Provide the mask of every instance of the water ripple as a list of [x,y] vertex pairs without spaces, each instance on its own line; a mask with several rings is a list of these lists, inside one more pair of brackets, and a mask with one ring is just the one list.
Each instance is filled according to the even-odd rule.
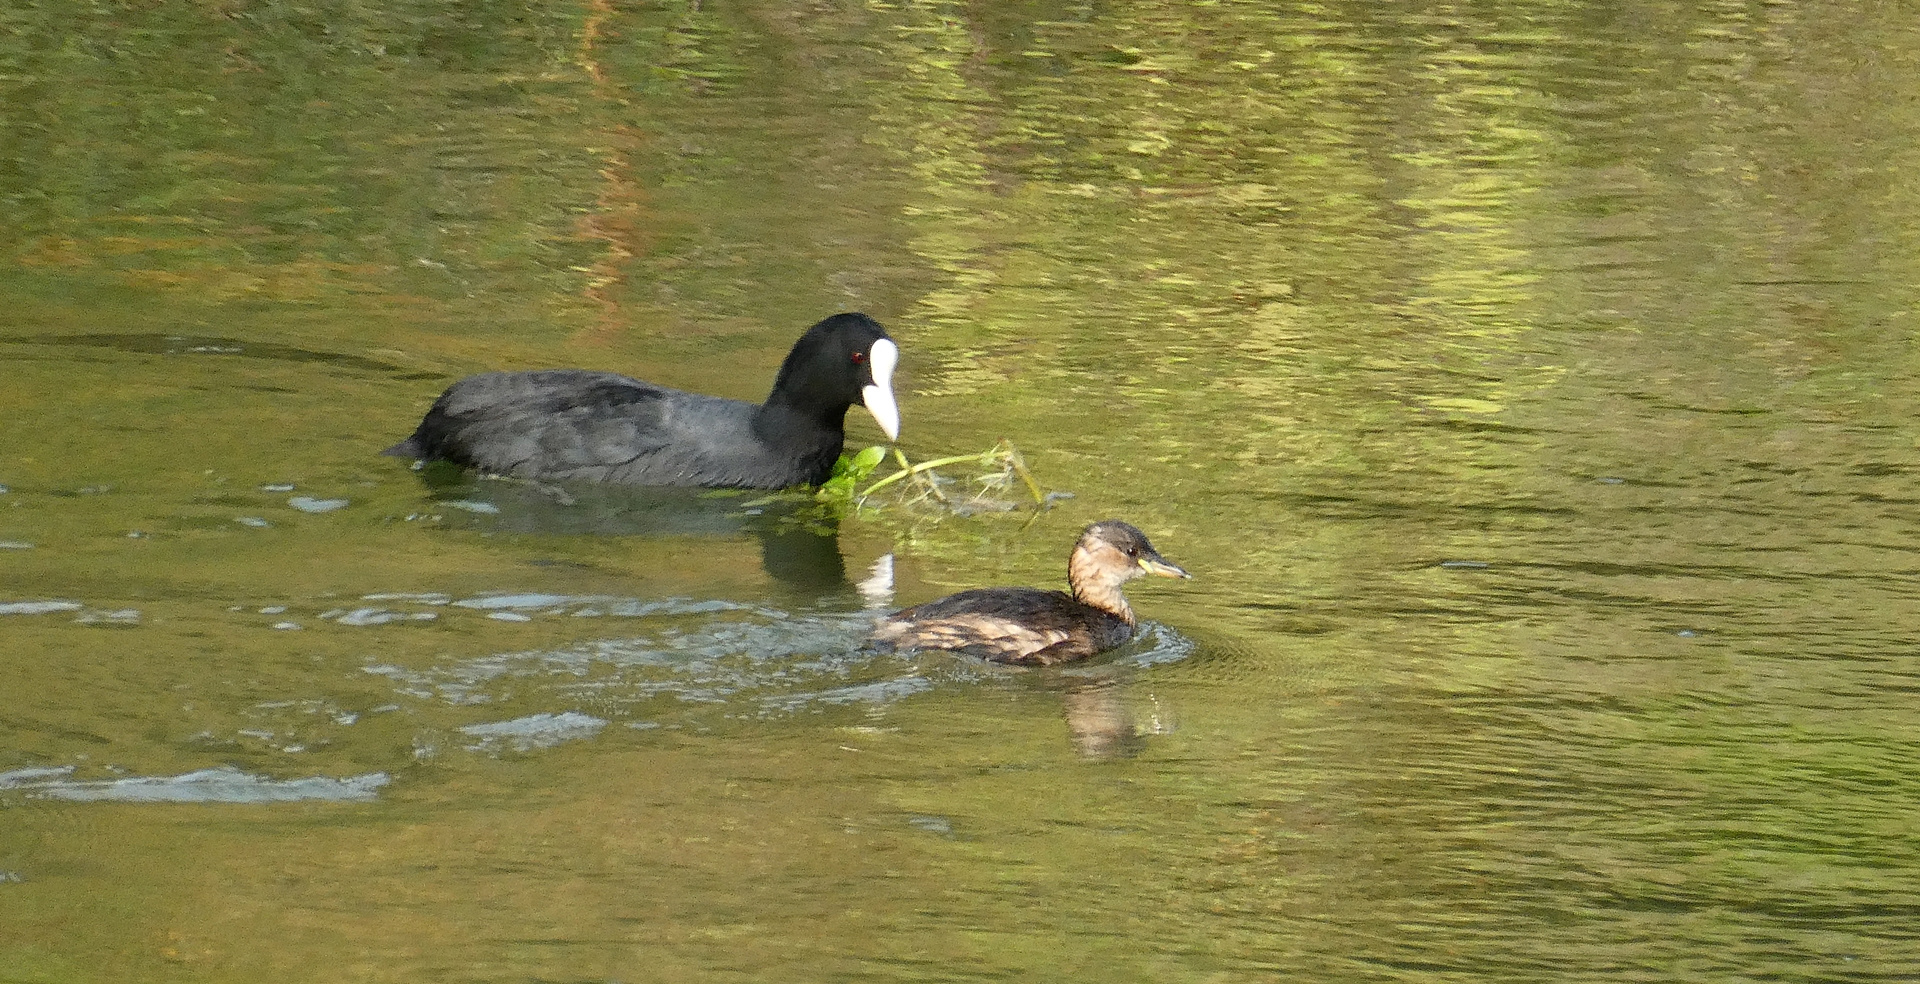
[[72,767],[22,769],[0,774],[0,792],[19,791],[32,798],[87,802],[172,803],[258,803],[308,801],[371,801],[391,779],[386,773],[372,773],[340,779],[319,776],[277,781],[223,766],[174,776],[156,777],[131,777],[107,780],[71,780]]

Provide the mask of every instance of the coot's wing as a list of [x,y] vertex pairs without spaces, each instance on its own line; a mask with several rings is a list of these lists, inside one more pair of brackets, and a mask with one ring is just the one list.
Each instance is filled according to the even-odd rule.
[[668,390],[659,402],[648,432],[631,438],[636,445],[645,443],[645,450],[610,468],[601,480],[632,484],[762,488],[780,488],[824,480],[841,448],[837,440],[775,442],[764,439],[755,426],[759,406],[735,400]]
[[688,395],[614,373],[569,370],[481,374],[455,383],[435,402],[412,439],[416,452],[496,473],[541,478],[606,480],[611,471],[667,449],[674,437],[663,426],[673,400]]
[[454,383],[433,405],[414,434],[385,453],[423,458],[440,458],[495,473],[531,478],[651,485],[772,488],[823,481],[841,449],[841,433],[815,425],[773,428],[781,440],[770,442],[757,433],[756,416],[762,408],[741,401],[679,391],[616,374],[576,369],[482,374]]

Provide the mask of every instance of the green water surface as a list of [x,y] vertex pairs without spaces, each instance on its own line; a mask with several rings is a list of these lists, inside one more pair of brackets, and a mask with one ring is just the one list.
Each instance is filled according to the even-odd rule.
[[[0,981],[671,981],[1920,982],[1920,709],[1916,297],[1920,272],[1920,21],[1901,3],[925,3],[6,0],[0,22]],[[840,309],[874,314],[901,343],[902,448],[918,459],[1012,443],[1061,502],[1043,513],[851,513],[829,539],[806,502],[507,488],[379,458],[451,379],[482,370],[580,365],[755,400],[803,327]],[[1107,516],[1134,522],[1196,579],[1134,586],[1147,638],[1092,666],[1033,672],[862,651],[868,573],[891,556],[895,605],[982,583],[1058,585],[1076,531]],[[850,441],[882,440],[857,410]]]

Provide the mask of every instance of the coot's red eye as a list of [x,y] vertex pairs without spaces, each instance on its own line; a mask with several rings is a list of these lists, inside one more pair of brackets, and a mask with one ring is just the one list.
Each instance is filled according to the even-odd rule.
[[865,359],[865,353],[861,352],[854,352],[851,357],[854,364],[861,364]]

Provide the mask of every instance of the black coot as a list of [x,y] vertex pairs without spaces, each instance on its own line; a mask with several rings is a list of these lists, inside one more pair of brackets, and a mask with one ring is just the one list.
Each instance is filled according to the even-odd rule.
[[863,403],[890,440],[898,436],[899,414],[890,382],[899,350],[880,324],[863,314],[845,312],[816,323],[797,341],[781,367],[766,402],[759,404],[679,391],[608,372],[561,370],[486,373],[457,381],[436,400],[412,436],[382,454],[450,462],[498,474],[528,478],[648,485],[773,488],[824,482],[843,448],[845,411],[855,402]]
[[972,589],[896,612],[881,620],[869,641],[884,648],[958,650],[1003,663],[1046,665],[1083,658],[1124,643],[1132,637],[1136,619],[1120,588],[1126,581],[1149,573],[1167,577],[1190,578],[1186,571],[1162,558],[1139,529],[1115,519],[1087,526],[1074,548],[1067,567],[1071,593],[1014,587]]

